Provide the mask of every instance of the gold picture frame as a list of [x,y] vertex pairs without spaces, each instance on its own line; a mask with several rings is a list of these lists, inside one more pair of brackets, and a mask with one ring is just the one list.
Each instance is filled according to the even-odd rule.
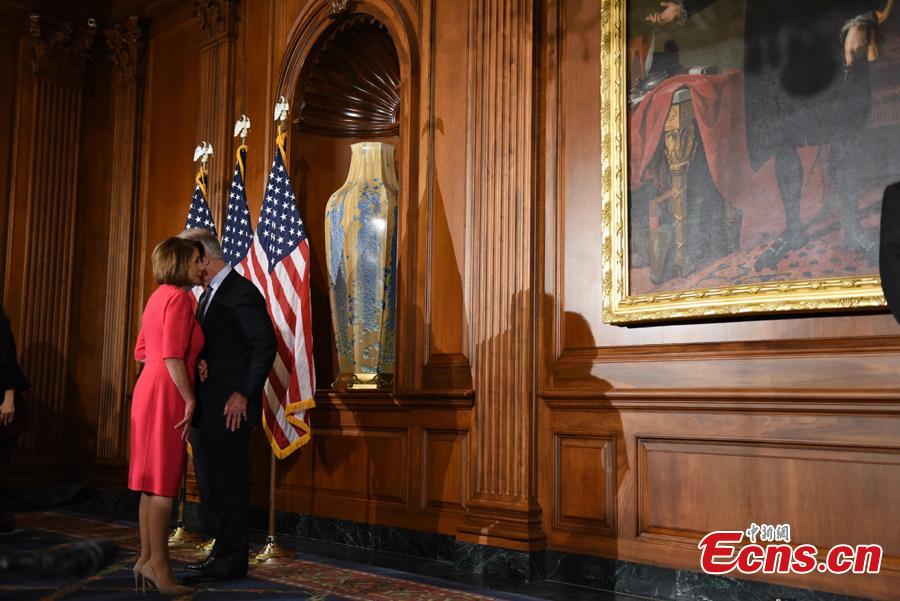
[[620,325],[706,318],[757,315],[772,313],[832,311],[885,307],[880,278],[876,275],[785,281],[773,281],[747,285],[670,291],[661,293],[631,294],[629,285],[628,170],[628,91],[626,67],[627,8],[625,0],[601,0],[601,120],[603,321]]

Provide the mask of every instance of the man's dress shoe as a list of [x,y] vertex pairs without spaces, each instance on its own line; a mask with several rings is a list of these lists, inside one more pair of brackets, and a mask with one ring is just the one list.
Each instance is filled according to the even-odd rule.
[[213,555],[208,555],[204,560],[197,562],[193,563],[189,563],[184,566],[187,570],[191,571],[198,572],[206,570],[210,566],[211,566],[215,559]]
[[235,570],[221,562],[214,562],[205,568],[193,574],[186,576],[183,580],[184,584],[192,585],[244,579],[247,573],[246,567],[242,570]]

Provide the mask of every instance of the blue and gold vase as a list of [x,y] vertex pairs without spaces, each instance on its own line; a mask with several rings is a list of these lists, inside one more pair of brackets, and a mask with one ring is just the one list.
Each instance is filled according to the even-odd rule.
[[394,146],[377,142],[364,142],[351,145],[351,163],[347,180],[328,200],[325,219],[326,249],[332,316],[339,363],[339,374],[334,383],[335,388],[371,388],[392,386],[395,357],[395,336],[397,217],[398,184],[394,164]]

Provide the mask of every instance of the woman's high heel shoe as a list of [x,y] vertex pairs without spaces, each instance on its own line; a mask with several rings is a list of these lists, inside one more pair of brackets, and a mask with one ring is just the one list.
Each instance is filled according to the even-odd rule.
[[149,564],[144,564],[140,570],[142,577],[145,581],[149,581],[151,585],[155,587],[161,594],[175,596],[193,592],[192,588],[186,586],[175,584],[170,587],[163,587],[158,584],[156,576],[152,568]]
[[139,592],[138,591],[138,585],[139,579],[143,578],[141,571],[141,569],[145,562],[138,560],[135,564],[132,569],[134,578],[135,589],[135,593]]

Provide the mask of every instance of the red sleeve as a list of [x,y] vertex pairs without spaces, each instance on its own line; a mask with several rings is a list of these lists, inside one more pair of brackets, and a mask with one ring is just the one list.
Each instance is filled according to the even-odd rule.
[[139,332],[137,341],[136,346],[134,350],[134,356],[137,361],[145,361],[146,357],[145,340],[143,332],[143,327]]
[[188,294],[176,294],[165,308],[163,317],[162,358],[175,358],[184,359],[187,355],[188,348],[194,323],[194,318],[191,308],[191,303]]

